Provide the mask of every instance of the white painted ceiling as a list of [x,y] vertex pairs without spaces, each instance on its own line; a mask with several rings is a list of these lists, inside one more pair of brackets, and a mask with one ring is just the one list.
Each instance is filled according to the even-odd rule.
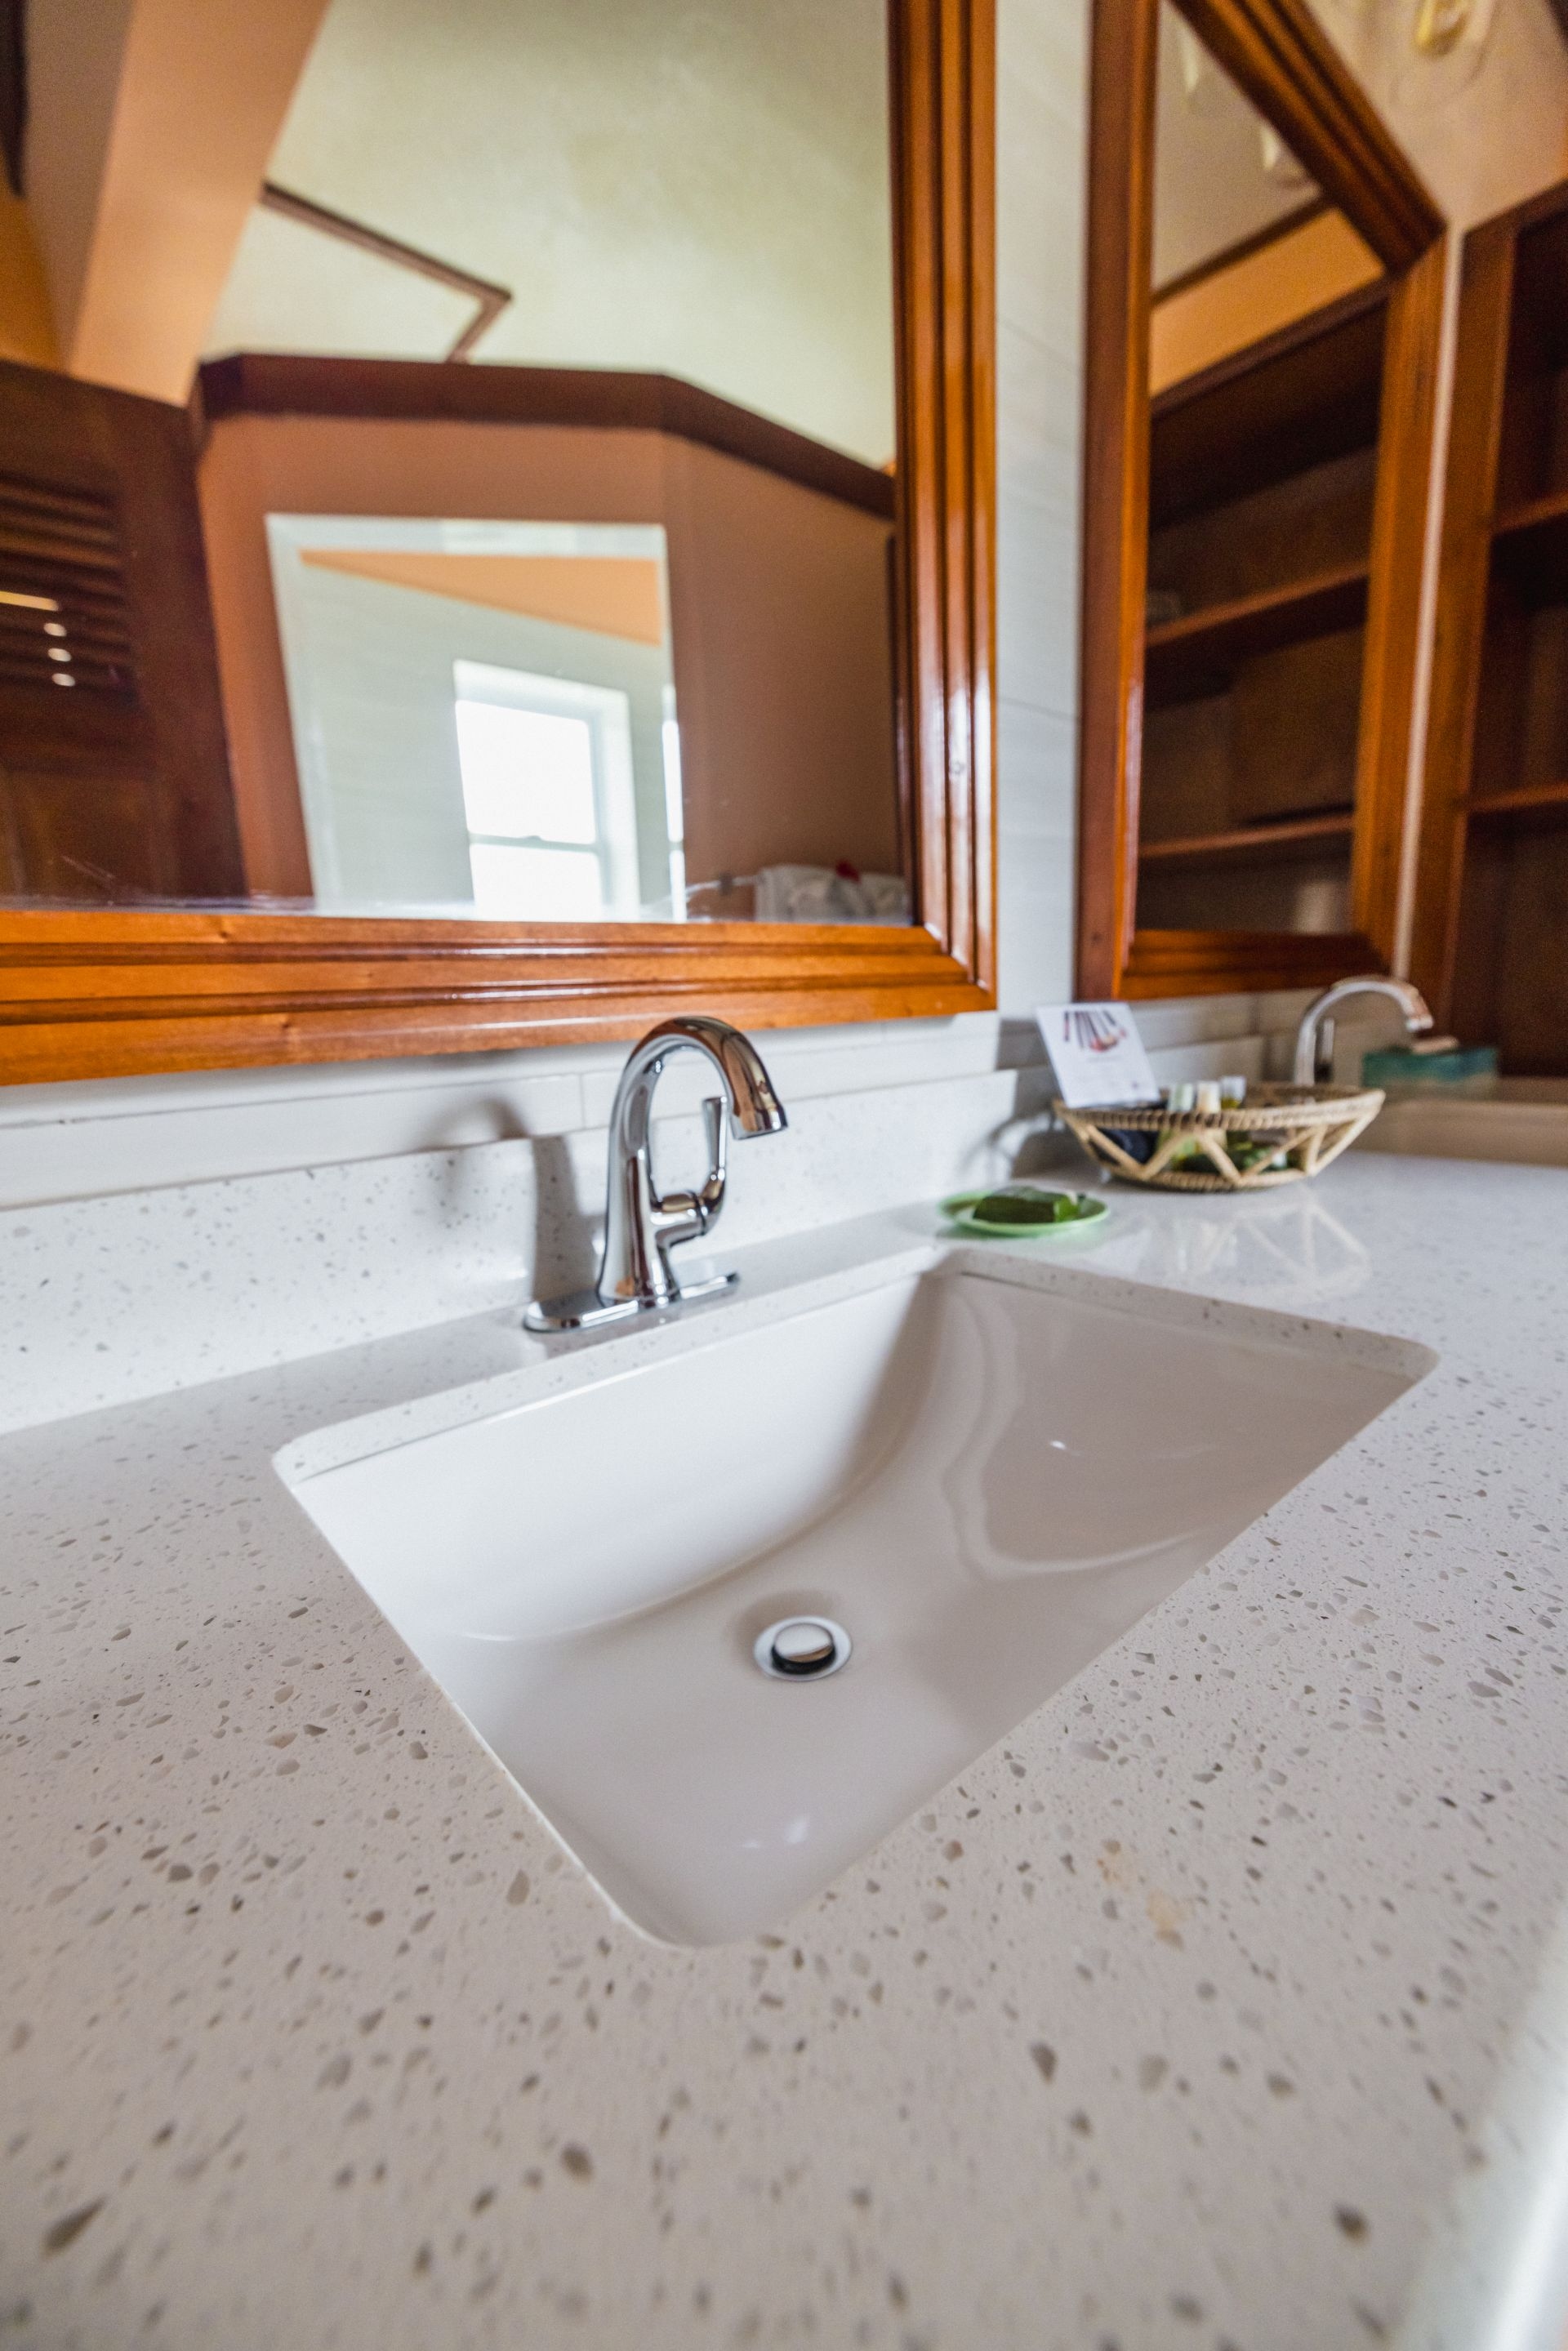
[[[294,191],[513,290],[515,300],[478,345],[477,360],[648,368],[675,372],[880,465],[894,445],[885,36],[883,0],[332,0],[268,172]],[[439,358],[472,313],[472,304],[384,262],[260,211],[253,218],[207,340],[209,354],[244,349]]]

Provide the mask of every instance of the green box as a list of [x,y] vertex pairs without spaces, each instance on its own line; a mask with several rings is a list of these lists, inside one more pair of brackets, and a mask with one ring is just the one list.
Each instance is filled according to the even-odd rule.
[[1371,1051],[1363,1056],[1362,1084],[1390,1090],[1459,1088],[1473,1094],[1491,1092],[1498,1077],[1498,1050],[1490,1046],[1455,1047],[1447,1050],[1427,1053],[1398,1046]]

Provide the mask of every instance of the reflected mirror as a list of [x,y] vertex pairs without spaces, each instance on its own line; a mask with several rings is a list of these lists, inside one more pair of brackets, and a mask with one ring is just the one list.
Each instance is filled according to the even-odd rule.
[[1159,10],[1149,374],[1149,519],[1144,721],[1136,908],[1140,929],[1340,934],[1352,930],[1350,881],[1362,729],[1363,684],[1388,283],[1378,259],[1167,0]]
[[[13,905],[223,904],[547,921],[910,922],[910,820],[895,753],[895,390],[887,40],[883,0],[295,0],[225,56],[220,34],[157,57],[127,38],[132,11],[80,12],[25,8],[26,131],[9,142],[0,228],[10,282],[24,287],[0,350],[0,895]],[[182,248],[182,282],[138,266],[136,218],[166,202],[172,123],[203,144],[213,223]]]

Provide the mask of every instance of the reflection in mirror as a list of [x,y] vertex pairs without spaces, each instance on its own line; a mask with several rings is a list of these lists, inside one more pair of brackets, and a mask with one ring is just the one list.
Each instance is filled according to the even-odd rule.
[[636,918],[685,902],[683,812],[663,529],[655,526],[468,523],[270,514],[267,525],[310,873],[321,909],[448,907],[471,898],[477,914],[505,920]]
[[1342,933],[1351,929],[1349,888],[1387,286],[1377,259],[1167,1],[1160,12],[1150,354],[1150,507],[1137,920],[1146,929]]
[[[292,0],[296,48],[261,69],[246,43],[150,63],[113,10],[92,26],[93,58],[68,53],[57,12],[30,0],[28,135],[0,226],[35,298],[0,350],[0,894],[14,904],[227,903],[530,920],[909,922],[908,822],[897,774],[894,660],[895,410],[885,12],[879,0],[471,0],[434,12],[406,0]],[[126,218],[178,202],[185,162],[155,131],[174,109],[208,125],[205,194],[228,230],[191,235],[186,283],[141,273]],[[89,79],[113,102],[75,102]]]

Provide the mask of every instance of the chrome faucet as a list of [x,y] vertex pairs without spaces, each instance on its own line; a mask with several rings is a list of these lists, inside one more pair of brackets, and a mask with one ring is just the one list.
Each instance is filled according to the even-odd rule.
[[1416,1034],[1431,1030],[1434,1018],[1420,992],[1408,981],[1385,976],[1371,975],[1343,979],[1327,987],[1306,1007],[1297,1031],[1293,1073],[1294,1082],[1306,1085],[1332,1081],[1334,1028],[1333,1009],[1355,994],[1369,993],[1388,997],[1400,1008],[1407,1032]]
[[[742,1032],[715,1018],[695,1015],[673,1018],[651,1030],[632,1050],[619,1081],[609,1129],[609,1186],[603,1246],[597,1284],[590,1290],[529,1306],[524,1319],[528,1330],[543,1332],[579,1329],[716,1294],[738,1279],[732,1271],[683,1286],[668,1261],[670,1249],[710,1232],[722,1209],[727,1187],[727,1127],[738,1140],[781,1132],[788,1123],[763,1061]],[[724,1095],[709,1097],[702,1104],[710,1166],[698,1189],[659,1195],[651,1165],[651,1106],[658,1078],[672,1057],[685,1050],[705,1054],[718,1074]]]

